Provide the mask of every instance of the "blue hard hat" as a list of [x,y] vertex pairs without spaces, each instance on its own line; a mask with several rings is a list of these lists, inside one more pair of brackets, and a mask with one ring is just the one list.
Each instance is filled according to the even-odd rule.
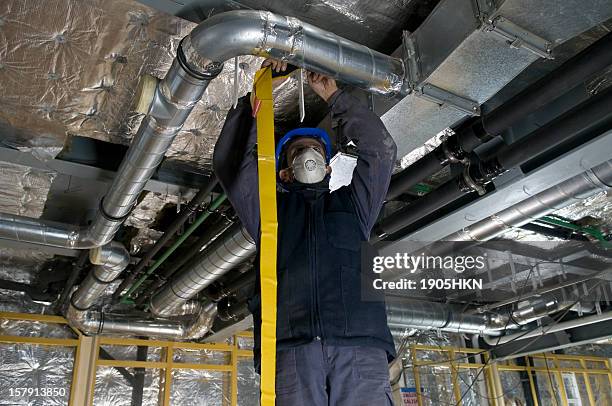
[[276,148],[276,167],[278,172],[281,162],[281,155],[285,146],[294,138],[307,137],[318,139],[324,144],[326,161],[329,165],[331,158],[332,145],[329,136],[325,130],[318,128],[305,127],[292,130],[285,134],[279,141]]

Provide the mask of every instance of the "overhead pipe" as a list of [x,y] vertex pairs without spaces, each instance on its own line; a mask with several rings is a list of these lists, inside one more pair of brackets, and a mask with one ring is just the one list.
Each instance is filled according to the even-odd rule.
[[266,11],[238,10],[215,15],[202,22],[184,39],[182,47],[186,58],[187,64],[195,69],[212,64],[218,65],[236,56],[243,55],[252,55],[280,59],[302,68],[329,76],[348,84],[373,92],[385,95],[406,94],[411,90],[405,85],[405,74],[403,61],[376,51],[294,18],[281,16]]
[[477,165],[471,165],[461,174],[447,181],[437,189],[429,193],[403,209],[385,218],[376,225],[372,233],[372,240],[377,241],[410,226],[427,215],[446,206],[459,198],[475,192],[484,195],[486,185],[498,176],[510,169],[518,166],[546,152],[587,132],[599,132],[612,126],[612,111],[609,107],[612,103],[612,88],[609,88],[577,106],[552,122],[542,127],[520,140],[499,150],[496,156]]
[[160,317],[171,316],[187,301],[195,297],[200,292],[224,274],[244,262],[256,252],[256,246],[253,240],[240,224],[234,224],[207,250],[203,252],[191,262],[190,266],[170,280],[162,289],[153,295],[150,302],[150,309],[152,313]]
[[510,207],[443,238],[444,241],[486,241],[494,238],[511,228],[522,226],[566,206],[583,200],[597,193],[608,191],[612,186],[612,159],[541,192]]
[[474,314],[466,313],[456,306],[434,302],[409,300],[398,304],[387,303],[387,323],[392,328],[436,329],[447,332],[460,333],[498,335],[508,329],[515,329],[548,315],[561,310],[566,302],[560,300],[554,296],[545,296],[525,301],[525,305],[506,313],[499,312],[483,314]]
[[185,322],[177,320],[148,318],[136,315],[115,314],[96,311],[79,310],[74,307],[69,308],[66,316],[73,326],[90,335],[109,334],[117,334],[152,337],[176,340],[197,340],[203,337],[209,332],[217,313],[216,304],[208,304],[194,316],[192,320]]
[[438,172],[450,163],[465,162],[468,155],[474,148],[498,135],[504,130],[509,128],[528,115],[557,99],[589,78],[612,64],[612,33],[609,33],[567,61],[551,73],[542,78],[497,108],[488,113],[483,115],[473,124],[463,127],[432,151],[393,177],[387,195],[387,199],[391,200],[406,192],[420,182]]
[[545,326],[540,326],[528,332],[523,332],[496,337],[483,336],[484,341],[491,346],[495,346],[511,342],[538,337],[562,331],[566,331],[575,328],[612,320],[612,311],[604,312],[604,313],[581,317],[576,319],[557,323]]

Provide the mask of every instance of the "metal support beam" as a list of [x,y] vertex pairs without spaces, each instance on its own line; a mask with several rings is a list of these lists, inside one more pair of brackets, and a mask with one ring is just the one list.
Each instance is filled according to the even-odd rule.
[[[131,406],[142,406],[143,402],[143,397],[145,374],[145,369],[138,367],[134,369],[134,381],[132,387],[132,393]],[[137,361],[146,361],[147,357],[148,347],[146,346],[137,346]]]
[[[43,170],[51,170],[63,175],[71,176],[109,184],[113,181],[116,173],[112,171],[101,169],[96,167],[59,159],[54,159],[44,162],[39,160],[29,153],[4,147],[0,147],[0,161],[16,164]],[[196,190],[190,185],[186,185],[179,182],[162,181],[154,179],[151,179],[146,182],[144,189],[150,191],[158,193],[184,196],[190,198],[195,194]]]

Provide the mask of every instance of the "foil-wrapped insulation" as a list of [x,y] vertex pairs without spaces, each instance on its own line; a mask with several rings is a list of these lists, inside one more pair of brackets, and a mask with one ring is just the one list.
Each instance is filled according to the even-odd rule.
[[130,240],[129,246],[129,250],[130,254],[135,255],[146,252],[151,248],[152,248],[157,241],[163,234],[163,232],[156,230],[148,228],[140,228],[134,236]]
[[243,406],[258,406],[260,394],[259,390],[260,384],[260,376],[256,371],[253,362],[253,360],[249,359],[240,358],[238,362],[238,405]]
[[172,371],[172,385],[170,401],[172,405],[219,406],[231,404],[230,397],[230,374],[226,372],[203,370],[176,369]]
[[[73,371],[75,352],[75,347],[49,346],[26,344],[0,344],[0,404],[7,405],[58,406],[68,404]],[[32,388],[39,391],[38,396],[36,392],[17,397],[9,395],[17,388]],[[44,388],[48,388],[55,392],[53,396],[40,397],[40,391]]]
[[601,192],[588,197],[580,202],[575,203],[553,213],[572,220],[579,221],[583,219],[590,218],[589,224],[583,224],[586,226],[593,226],[598,227],[612,231],[612,192],[608,190],[605,192]]
[[[179,203],[179,197],[177,196],[151,192],[147,192],[144,196],[132,210],[129,217],[124,224],[130,226],[140,229],[147,228],[154,224],[159,213],[165,206]],[[180,198],[180,204],[188,203],[188,199]]]
[[410,152],[399,159],[400,168],[396,168],[399,170],[404,170],[417,161],[433,151],[437,147],[443,143],[450,136],[454,135],[454,131],[450,128],[446,128],[446,129],[440,132],[425,142],[422,146],[415,149]]
[[46,261],[49,261],[53,256],[45,252],[22,249],[15,249],[0,247],[0,279],[21,283],[30,284],[34,282],[38,273]]
[[[139,76],[147,74],[163,78],[176,54],[179,42],[195,27],[193,23],[158,12],[135,1],[117,0],[83,2],[76,0],[9,0],[0,4],[0,127],[0,137],[4,143],[22,150],[27,150],[44,159],[53,158],[62,150],[68,136],[78,135],[116,143],[128,144],[136,133],[143,116],[133,111]],[[195,108],[168,152],[167,158],[191,163],[196,167],[210,170],[212,149],[232,102],[233,88],[233,63],[227,65]],[[239,93],[244,95],[250,88],[253,76],[259,65],[254,56],[240,57],[238,81]]]
[[63,338],[74,338],[75,334],[69,327],[64,324],[47,323],[25,320],[10,320],[2,319],[0,322],[0,335],[7,335],[29,337]]
[[43,314],[52,314],[53,310],[49,304],[36,302],[32,301],[27,294],[23,292],[1,289],[0,290],[0,311],[5,312],[9,312]]
[[[116,368],[100,366],[96,370],[94,394],[93,404],[97,406],[132,406],[132,386]],[[144,371],[143,400],[142,405],[159,405],[158,401],[160,392],[160,377],[164,374],[160,374],[159,370],[146,368]],[[133,368],[126,368],[130,374],[134,374],[137,370]]]
[[[111,356],[117,360],[129,360],[136,361],[138,356],[137,352],[138,350],[138,346],[132,345],[101,345],[100,348],[104,350],[107,354]],[[166,361],[162,357],[162,347],[151,346],[147,346],[147,350],[146,359],[143,361],[153,362]]]
[[[11,163],[7,162],[0,162],[0,189],[2,192],[0,195],[0,212],[4,213],[20,215],[34,218],[38,218],[42,215],[49,190],[56,175],[55,171],[48,171]],[[0,128],[0,137],[3,132]]]
[[401,1],[393,0],[381,0],[374,2],[358,0],[306,0],[299,3],[299,8],[295,3],[278,0],[218,0],[213,2],[195,2],[181,10],[180,15],[193,21],[198,22],[215,14],[223,12],[241,9],[266,10],[277,14],[299,18],[302,21],[312,24],[356,42],[385,53],[391,53],[400,45],[402,30],[414,31],[418,25],[429,13],[436,4],[438,0],[405,0]]

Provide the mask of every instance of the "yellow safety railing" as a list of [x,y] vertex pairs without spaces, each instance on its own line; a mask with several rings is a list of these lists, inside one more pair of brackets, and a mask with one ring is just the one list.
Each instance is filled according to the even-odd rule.
[[[231,343],[194,343],[110,337],[99,336],[94,342],[93,350],[95,355],[93,359],[94,376],[97,369],[101,367],[140,368],[160,370],[160,390],[159,405],[169,406],[172,390],[172,372],[178,370],[207,370],[228,373],[229,379],[223,382],[224,405],[236,406],[238,402],[238,360],[253,358],[252,349],[240,348],[240,338],[253,338],[253,334],[249,332],[243,332],[235,335]],[[0,320],[9,320],[66,325],[67,335],[73,334],[75,338],[59,338],[20,336],[0,333],[0,351],[2,344],[14,344],[52,346],[74,347],[74,361],[72,374],[74,383],[80,368],[78,355],[81,350],[81,342],[85,337],[78,330],[70,329],[65,319],[59,316],[4,312],[0,312]],[[161,355],[158,361],[144,361],[120,359],[101,359],[99,355],[101,347],[116,347],[118,346],[145,346],[149,348],[161,348]],[[184,362],[175,361],[174,356],[176,352],[183,349],[204,351],[208,354],[217,353],[227,354],[227,362],[223,364]],[[88,406],[94,405],[95,379],[90,379]],[[74,392],[77,385],[71,385],[70,389],[69,406],[77,406],[74,400]]]
[[[579,378],[586,393],[578,393],[582,405],[598,406],[610,401],[612,394],[612,366],[610,360],[602,357],[545,353],[520,357],[510,360],[499,361],[491,360],[487,352],[477,349],[421,345],[411,345],[408,369],[404,370],[413,381],[416,388],[418,405],[463,404],[460,399],[466,398],[466,388],[473,381],[458,378],[460,374],[470,370],[476,372],[482,370],[482,376],[487,394],[479,394],[483,404],[493,406],[506,406],[506,391],[499,376],[506,373],[522,372],[528,377],[530,395],[534,406],[548,406],[538,402],[547,390],[549,398],[558,398],[558,405],[572,406],[568,399],[568,389],[564,381],[564,375],[569,374]],[[424,376],[430,380],[433,375],[432,370],[436,370],[435,377],[449,383],[452,390],[452,399],[432,398],[431,394],[423,393]],[[448,377],[441,377],[440,369],[449,369]],[[597,391],[592,387],[595,382],[598,386]],[[473,384],[471,391],[475,389]]]

